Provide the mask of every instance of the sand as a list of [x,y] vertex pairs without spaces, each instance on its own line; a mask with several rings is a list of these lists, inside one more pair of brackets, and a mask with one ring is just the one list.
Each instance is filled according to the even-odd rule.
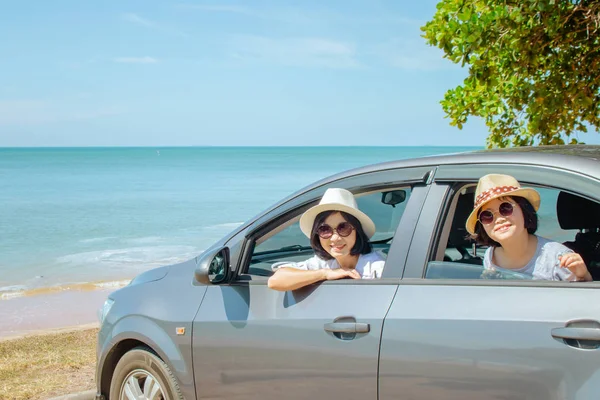
[[87,291],[89,290],[73,290],[0,300],[0,340],[15,338],[36,334],[49,333],[66,330],[85,329],[97,326],[99,322],[97,312],[101,307],[108,296],[115,288]]

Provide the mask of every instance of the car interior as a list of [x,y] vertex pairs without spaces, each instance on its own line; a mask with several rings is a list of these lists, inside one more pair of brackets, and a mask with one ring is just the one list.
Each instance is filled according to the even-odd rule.
[[[469,191],[459,195],[454,212],[454,216],[448,237],[446,248],[446,253],[444,256],[444,261],[452,261],[477,265],[483,265],[483,260],[481,256],[484,250],[478,249],[474,242],[467,231],[465,225],[467,219],[473,209],[474,195],[474,191]],[[453,255],[447,253],[456,250]]]
[[564,242],[563,244],[581,255],[586,265],[594,280],[600,280],[600,204],[596,202],[577,196],[567,192],[560,191],[557,202],[557,216],[561,229],[568,230],[578,230],[573,241]]
[[437,254],[434,261],[429,263],[426,272],[425,278],[430,279],[480,279],[482,273],[483,257],[486,247],[477,246],[466,230],[465,223],[473,208],[475,192],[475,185],[470,185],[462,188],[452,200],[447,213],[446,221],[452,221],[450,226],[446,225],[442,230]]
[[[446,246],[439,246],[435,261],[429,263],[425,277],[431,279],[481,279],[483,257],[486,247],[476,245],[466,230],[465,223],[473,207],[475,186],[469,186],[461,189],[450,205],[447,221],[452,220],[450,228],[446,227],[442,233],[440,243],[446,242]],[[587,266],[594,280],[600,280],[600,203],[564,191],[560,191],[557,198],[556,209],[556,217],[561,229],[567,231],[576,231],[572,240],[563,242],[563,244],[581,255]],[[448,263],[456,263],[456,267]],[[519,279],[518,275],[511,277]]]

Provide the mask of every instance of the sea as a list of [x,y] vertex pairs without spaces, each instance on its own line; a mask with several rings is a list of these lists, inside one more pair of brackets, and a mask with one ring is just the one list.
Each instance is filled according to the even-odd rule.
[[53,148],[0,148],[0,300],[80,286],[117,287],[127,283],[134,276],[146,270],[191,259],[232,230],[281,199],[320,179],[351,168],[388,161],[430,155],[475,150],[483,147],[167,147]]

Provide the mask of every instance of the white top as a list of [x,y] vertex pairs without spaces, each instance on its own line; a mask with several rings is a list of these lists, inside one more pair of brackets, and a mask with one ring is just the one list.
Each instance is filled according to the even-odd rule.
[[489,270],[508,271],[516,272],[532,276],[536,280],[552,280],[556,281],[563,280],[576,280],[576,277],[569,269],[560,267],[560,263],[559,256],[568,253],[572,253],[573,251],[560,243],[549,240],[537,235],[537,244],[536,253],[523,268],[507,270],[498,266],[493,263],[493,255],[494,247],[489,247],[486,251],[484,257],[484,268]]
[[[381,278],[386,259],[378,252],[374,251],[367,254],[360,254],[355,269],[361,275],[362,279],[377,279]],[[271,266],[274,271],[280,267],[287,267],[305,270],[336,269],[340,268],[339,264],[335,259],[329,260],[324,260],[315,255],[309,259],[301,262],[277,262]]]

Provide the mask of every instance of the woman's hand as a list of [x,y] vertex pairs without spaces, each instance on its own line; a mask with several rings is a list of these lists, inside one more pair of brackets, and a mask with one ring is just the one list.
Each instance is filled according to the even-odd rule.
[[309,271],[286,267],[280,267],[275,272],[268,280],[268,287],[275,290],[282,291],[295,290],[314,283],[325,280],[335,280],[345,278],[361,279],[360,274],[354,270],[350,270],[336,269],[332,270],[328,269],[310,270]]
[[581,256],[577,253],[566,253],[559,257],[560,263],[560,267],[568,269],[574,274],[578,281],[592,281],[593,279],[586,266]]
[[355,269],[347,270],[340,268],[335,269],[327,269],[325,275],[326,280],[334,280],[346,278],[361,279],[360,275]]

